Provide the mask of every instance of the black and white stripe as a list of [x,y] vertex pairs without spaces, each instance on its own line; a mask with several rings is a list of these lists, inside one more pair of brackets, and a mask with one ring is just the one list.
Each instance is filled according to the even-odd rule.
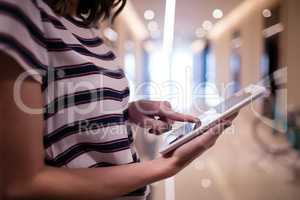
[[59,111],[68,107],[76,106],[82,104],[91,103],[91,102],[107,100],[121,101],[129,96],[129,88],[126,88],[126,89],[122,91],[118,91],[110,88],[98,88],[96,89],[77,92],[70,95],[65,95],[55,99],[55,100],[45,106],[45,112],[44,116],[46,120],[47,119],[52,116]]
[[103,40],[101,38],[97,37],[93,38],[88,38],[88,39],[78,36],[80,35],[73,34],[78,40],[81,44],[89,47],[96,47],[102,44],[103,44]]
[[96,129],[100,128],[98,126],[94,126],[94,124],[96,124],[103,128],[110,126],[122,125],[128,120],[121,114],[111,114],[109,115],[103,115],[93,118],[87,119],[86,118],[84,122],[82,121],[77,121],[73,123],[69,124],[66,124],[63,126],[50,133],[46,134],[44,137],[44,147],[47,148],[52,145],[66,137],[74,134],[78,134],[82,131],[80,128],[81,123],[83,123],[86,125],[83,127],[90,127],[90,130]]
[[122,139],[120,139],[109,142],[103,143],[78,143],[75,145],[71,147],[52,159],[48,159],[47,162],[48,162],[55,166],[60,167],[66,165],[72,160],[77,157],[85,153],[91,152],[91,151],[95,152],[106,153],[112,153],[120,151],[127,149],[129,149],[131,144],[127,137]]

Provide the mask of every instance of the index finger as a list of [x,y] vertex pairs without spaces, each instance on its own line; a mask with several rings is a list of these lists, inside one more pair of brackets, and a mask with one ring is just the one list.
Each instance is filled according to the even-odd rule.
[[189,122],[195,123],[201,121],[198,118],[191,115],[189,115],[177,112],[170,110],[169,111],[165,111],[163,112],[164,116],[168,118],[169,119],[176,121]]

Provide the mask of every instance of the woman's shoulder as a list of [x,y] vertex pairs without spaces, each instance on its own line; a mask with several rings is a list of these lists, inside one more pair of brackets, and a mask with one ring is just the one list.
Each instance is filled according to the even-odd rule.
[[[27,71],[32,71],[36,72],[42,70],[46,70],[48,63],[47,49],[45,47],[44,42],[44,36],[43,23],[41,19],[41,15],[40,10],[38,6],[37,1],[31,0],[0,0],[0,50],[11,56],[16,61]],[[41,79],[39,77],[39,82]]]

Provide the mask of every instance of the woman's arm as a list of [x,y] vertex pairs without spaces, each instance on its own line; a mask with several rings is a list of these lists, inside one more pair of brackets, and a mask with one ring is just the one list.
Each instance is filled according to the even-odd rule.
[[[17,107],[13,97],[13,87],[18,75],[22,72],[21,67],[9,57],[0,53],[0,61],[5,64],[5,69],[10,69],[0,73],[0,90],[2,93],[0,101],[0,139],[1,161],[0,170],[3,177],[0,185],[5,199],[48,199],[63,200],[70,199],[74,200],[79,199],[112,199],[133,191],[140,187],[173,175],[183,168],[217,139],[218,134],[208,134],[197,139],[180,148],[168,157],[163,157],[142,163],[112,167],[92,169],[78,169],[56,168],[46,166],[44,163],[43,135],[43,121],[42,114],[29,114],[22,111]],[[24,103],[28,106],[34,108],[42,108],[43,104],[43,98],[40,89],[40,84],[28,78],[22,85],[21,92],[21,96]],[[222,130],[214,128],[211,133],[219,132]]]

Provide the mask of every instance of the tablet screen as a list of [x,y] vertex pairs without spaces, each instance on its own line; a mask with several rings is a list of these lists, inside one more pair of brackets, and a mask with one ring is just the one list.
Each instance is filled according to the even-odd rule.
[[168,135],[166,139],[168,144],[171,144],[178,140],[178,139],[182,137],[186,134],[191,132],[195,127],[195,123],[185,123],[184,125],[177,129],[172,132],[172,133]]

